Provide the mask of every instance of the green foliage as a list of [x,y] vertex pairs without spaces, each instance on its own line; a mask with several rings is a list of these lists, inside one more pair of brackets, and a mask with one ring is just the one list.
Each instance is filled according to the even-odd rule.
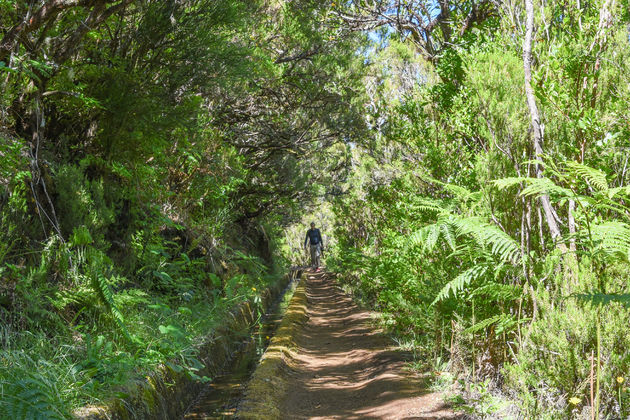
[[57,172],[55,178],[55,189],[58,196],[57,212],[59,213],[59,220],[64,236],[69,237],[74,229],[82,226],[89,230],[98,243],[103,241],[107,227],[114,222],[114,213],[106,201],[103,180],[90,181],[85,178],[81,168],[74,166],[63,166]]
[[464,289],[465,286],[469,285],[472,281],[480,279],[486,274],[488,267],[481,265],[477,265],[461,273],[457,277],[446,284],[438,294],[433,303],[434,304],[443,300],[449,297],[451,293],[455,296]]
[[[67,417],[72,407],[102,399],[162,363],[195,376],[199,368],[198,343],[229,315],[232,306],[249,299],[255,306],[280,265],[304,263],[302,224],[314,219],[324,227],[327,262],[358,297],[383,313],[383,321],[440,371],[449,369],[447,383],[471,382],[468,408],[483,416],[502,409],[494,396],[501,393],[517,400],[513,417],[573,416],[587,408],[591,353],[597,352],[598,402],[603,415],[618,419],[628,415],[612,378],[628,371],[628,264],[630,260],[630,174],[628,170],[630,78],[627,2],[537,3],[532,85],[544,128],[543,155],[534,154],[529,108],[523,94],[522,7],[491,2],[445,2],[439,16],[428,10],[435,5],[413,1],[373,11],[366,2],[273,2],[229,0],[186,2],[69,2],[51,14],[26,3],[0,1],[0,16],[4,29],[0,55],[0,375],[3,410],[15,417]],[[418,17],[425,13],[436,22],[416,33]],[[559,226],[560,235],[547,232],[552,217]],[[578,407],[567,404],[572,395],[584,402]]]
[[[544,129],[543,155],[533,154],[531,119],[523,92],[522,9],[504,5],[498,29],[486,34],[480,26],[468,43],[452,44],[432,63],[423,62],[422,42],[412,38],[418,54],[404,53],[397,44],[405,30],[377,44],[374,59],[376,86],[370,93],[373,134],[354,155],[355,170],[346,186],[348,193],[335,201],[337,248],[328,263],[343,274],[343,283],[382,312],[385,325],[414,343],[420,358],[441,371],[446,358],[449,370],[467,385],[462,392],[471,411],[481,416],[497,409],[500,417],[569,418],[590,412],[590,356],[596,354],[594,386],[601,417],[622,418],[628,413],[621,405],[613,374],[629,370],[626,346],[629,245],[627,143],[628,131],[621,122],[629,116],[622,102],[630,98],[630,89],[612,87],[628,81],[627,19],[618,4],[610,13],[618,13],[605,30],[600,16],[611,3],[601,3],[578,6],[535,5],[537,31],[534,45],[533,86]],[[550,237],[548,221],[551,216],[559,224],[560,236]],[[494,404],[497,395],[514,401],[507,404]],[[552,209],[548,215],[541,204],[548,196]],[[416,80],[406,85],[399,82],[406,73]],[[483,383],[483,391],[474,391],[469,382]],[[391,63],[380,64],[380,57],[393,56]],[[582,402],[576,406],[567,401],[573,396]]]
[[[344,177],[349,164],[345,142],[357,138],[365,126],[361,117],[363,60],[355,54],[364,39],[335,25],[327,4],[312,1],[302,4],[232,0],[146,2],[117,0],[104,3],[71,2],[52,9],[36,4],[0,1],[0,16],[4,29],[0,50],[0,330],[11,342],[0,340],[0,385],[15,397],[0,409],[19,418],[68,417],[71,410],[85,404],[106,401],[162,364],[200,380],[199,345],[227,320],[235,306],[247,300],[261,312],[264,290],[275,283],[287,262],[284,229],[313,198]],[[20,380],[33,380],[33,393],[26,395]],[[22,375],[15,365],[42,376]]]
[[25,376],[21,379],[11,382],[0,381],[0,392],[2,395],[0,406],[4,417],[23,420],[37,418],[44,418],[54,420],[61,420],[66,418],[67,414],[60,410],[59,392],[55,385],[55,381],[44,377],[37,373],[32,373],[22,372]]

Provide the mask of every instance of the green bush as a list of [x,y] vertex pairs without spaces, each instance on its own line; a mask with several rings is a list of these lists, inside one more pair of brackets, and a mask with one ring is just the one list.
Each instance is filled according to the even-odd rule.
[[62,235],[66,238],[71,236],[75,228],[84,227],[88,229],[98,247],[106,247],[105,236],[106,230],[115,220],[114,211],[111,206],[106,200],[104,182],[102,178],[91,180],[87,179],[81,167],[73,165],[63,165],[55,172],[55,191],[57,195],[56,206],[56,211],[58,215]]

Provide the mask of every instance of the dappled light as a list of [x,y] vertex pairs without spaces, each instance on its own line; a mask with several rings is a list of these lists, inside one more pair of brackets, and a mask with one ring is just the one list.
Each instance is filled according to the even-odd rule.
[[0,420],[240,418],[273,419],[465,418],[478,419],[630,419],[630,0],[555,1],[541,0],[0,0]]

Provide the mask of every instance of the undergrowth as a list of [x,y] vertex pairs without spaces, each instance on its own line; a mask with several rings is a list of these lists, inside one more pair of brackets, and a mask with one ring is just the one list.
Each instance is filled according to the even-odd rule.
[[[449,388],[463,398],[454,405],[479,417],[532,416],[538,418],[565,418],[596,410],[609,418],[624,418],[628,413],[626,380],[630,366],[630,336],[626,333],[630,320],[627,278],[629,274],[630,237],[627,233],[627,189],[609,189],[600,172],[584,165],[570,164],[554,166],[557,182],[527,178],[518,180],[530,186],[519,192],[523,196],[536,196],[554,190],[554,200],[571,199],[584,204],[579,215],[582,227],[573,237],[577,251],[554,249],[543,255],[524,254],[522,244],[484,215],[484,189],[474,192],[426,178],[422,181],[444,188],[445,198],[438,200],[410,194],[417,185],[414,179],[394,179],[395,188],[374,187],[369,196],[370,207],[361,211],[370,223],[379,223],[380,230],[371,241],[362,241],[344,225],[338,225],[340,243],[328,264],[342,274],[341,281],[360,300],[381,312],[381,323],[423,362],[415,367],[432,374],[433,386],[439,389]],[[392,201],[396,207],[417,211],[389,212],[387,218],[373,220],[382,205],[391,206]],[[345,212],[353,212],[354,203],[348,202],[338,208],[338,216],[345,220]],[[491,183],[505,190],[517,182],[512,178]],[[572,189],[560,187],[560,183],[572,185]],[[589,190],[585,185],[596,185],[596,190]]]
[[[191,258],[175,245],[155,242],[143,245],[139,257],[142,265],[136,278],[129,279],[121,275],[107,256],[93,247],[91,237],[85,228],[76,229],[69,244],[50,238],[42,256],[41,265],[34,269],[6,265],[1,272],[8,281],[2,287],[11,293],[11,312],[2,306],[0,313],[4,321],[0,335],[0,410],[3,418],[67,418],[73,410],[88,404],[104,404],[112,398],[124,398],[132,393],[134,382],[165,364],[198,380],[209,380],[196,374],[202,366],[198,358],[200,346],[211,337],[215,328],[229,320],[229,312],[242,302],[249,301],[262,312],[261,293],[281,276],[269,271],[260,259],[232,250],[231,272],[222,277],[207,272],[203,258]],[[58,283],[51,283],[52,270]]]

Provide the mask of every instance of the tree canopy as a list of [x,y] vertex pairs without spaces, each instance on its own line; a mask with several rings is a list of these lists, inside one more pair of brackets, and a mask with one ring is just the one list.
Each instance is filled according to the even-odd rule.
[[630,266],[629,150],[630,132],[630,5],[627,0],[560,2],[539,1],[309,0],[0,0],[0,395],[0,412],[68,417],[77,407],[116,396],[116,390],[158,365],[178,359],[180,368],[195,376],[198,341],[224,319],[235,304],[247,300],[260,303],[261,292],[288,266],[305,262],[301,243],[306,219],[321,222],[328,249],[327,264],[356,298],[380,312],[385,326],[415,349],[426,370],[443,373],[433,381],[458,393],[453,404],[478,415],[566,418],[592,415],[610,418],[628,417]]

